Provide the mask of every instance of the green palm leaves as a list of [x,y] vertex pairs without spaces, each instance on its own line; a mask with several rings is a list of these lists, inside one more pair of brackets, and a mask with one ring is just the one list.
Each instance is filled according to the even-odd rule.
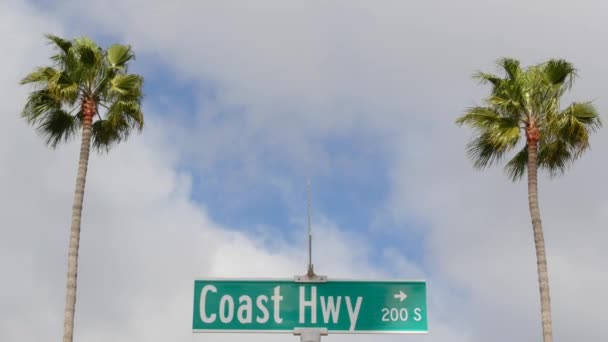
[[[508,153],[520,146],[520,150],[508,161],[505,168],[508,175],[514,180],[520,179],[526,173],[527,151],[529,143],[538,144],[538,166],[549,171],[551,175],[560,174],[589,147],[589,134],[601,126],[601,122],[595,107],[590,103],[574,103],[560,111],[560,100],[562,95],[571,88],[576,71],[570,63],[564,60],[550,60],[523,70],[517,60],[506,58],[499,61],[498,65],[504,70],[504,76],[478,72],[474,77],[492,86],[491,94],[486,98],[486,105],[471,108],[455,122],[460,125],[466,124],[475,130],[475,137],[467,146],[467,151],[476,168],[485,168],[503,160]],[[525,144],[521,144],[522,136],[526,138]]]
[[128,73],[128,63],[136,57],[128,45],[112,45],[106,50],[101,49],[95,42],[85,37],[69,41],[53,35],[45,35],[57,52],[51,56],[52,65],[38,68],[21,80],[21,84],[31,84],[36,88],[30,94],[21,114],[30,124],[34,125],[50,146],[55,147],[61,142],[71,139],[82,126],[84,118],[83,103],[87,100],[93,104],[92,131],[92,145],[99,150],[107,150],[114,144],[126,139],[133,129],[141,130],[144,122],[141,106],[143,79],[140,75]]
[[141,76],[128,73],[127,64],[135,57],[129,45],[112,45],[105,51],[91,40],[85,37],[69,41],[53,35],[45,35],[57,52],[51,56],[52,65],[37,68],[21,80],[21,84],[31,84],[35,88],[29,95],[21,115],[45,138],[47,144],[53,147],[74,137],[78,131],[82,131],[80,153],[72,213],[69,242],[66,304],[64,314],[64,342],[72,342],[76,301],[78,257],[83,201],[91,145],[98,150],[108,150],[114,144],[126,139],[133,129],[141,130],[144,122],[141,106],[143,80]]
[[560,111],[560,101],[563,94],[571,88],[576,71],[570,62],[555,59],[523,69],[518,60],[503,58],[497,64],[505,71],[503,76],[479,72],[475,75],[480,81],[491,85],[492,89],[483,106],[469,108],[466,113],[456,120],[457,125],[467,125],[474,129],[475,137],[467,146],[467,151],[476,168],[485,168],[503,160],[505,156],[519,146],[520,150],[506,163],[505,170],[512,180],[519,180],[527,171],[528,185],[528,198],[537,259],[537,266],[541,305],[541,314],[544,342],[552,342],[552,324],[549,289],[548,271],[542,225],[538,200],[538,185],[537,172],[538,168],[547,169],[552,176],[563,173],[570,164],[589,148],[589,134],[602,126],[597,112],[591,103],[574,103]]

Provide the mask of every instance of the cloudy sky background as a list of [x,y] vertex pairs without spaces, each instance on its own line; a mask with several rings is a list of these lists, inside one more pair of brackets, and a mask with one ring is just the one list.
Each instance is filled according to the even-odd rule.
[[[0,1],[0,94],[0,190],[0,341],[60,340],[62,332],[67,242],[78,150],[77,141],[50,151],[19,116],[28,88],[18,86],[19,79],[35,66],[46,63],[50,52],[41,35],[47,32],[70,37],[86,34],[105,45],[116,42],[133,44],[138,57],[133,69],[145,76],[146,131],[105,155],[92,155],[87,183],[82,231],[75,341],[182,341],[297,340],[285,335],[191,334],[192,281],[201,277],[288,277],[305,272],[306,178],[312,181],[313,226],[316,234],[314,257],[317,272],[339,278],[427,278],[430,334],[419,336],[328,336],[332,340],[510,341],[539,341],[541,334],[536,270],[525,183],[510,183],[499,168],[483,172],[474,171],[463,150],[471,132],[452,123],[465,108],[480,102],[487,90],[469,77],[476,70],[494,71],[494,60],[510,55],[529,65],[553,57],[567,58],[580,70],[572,98],[594,101],[605,119],[608,106],[604,83],[608,77],[605,15],[608,5],[601,1],[326,1],[154,1],[132,0],[82,1]],[[592,139],[592,149],[564,178],[540,180],[540,197],[548,254],[556,341],[600,341],[607,312],[606,282],[608,200],[606,178],[608,133],[601,131]]]

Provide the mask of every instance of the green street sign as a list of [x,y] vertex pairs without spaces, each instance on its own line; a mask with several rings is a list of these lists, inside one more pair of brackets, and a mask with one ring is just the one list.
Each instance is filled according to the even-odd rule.
[[293,332],[294,328],[326,328],[331,333],[427,333],[426,283],[422,281],[330,281],[318,283],[303,283],[290,280],[196,280],[194,284],[193,332]]

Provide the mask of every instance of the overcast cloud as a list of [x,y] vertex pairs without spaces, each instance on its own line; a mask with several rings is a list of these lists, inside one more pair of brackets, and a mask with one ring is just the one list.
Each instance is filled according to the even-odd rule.
[[[603,115],[608,111],[605,89],[608,24],[603,20],[608,6],[601,1],[419,1],[336,1],[326,2],[256,1],[144,1],[132,0],[37,2],[0,2],[0,44],[7,48],[0,56],[0,112],[0,204],[3,209],[0,216],[0,341],[58,340],[61,336],[68,226],[77,161],[77,142],[51,151],[18,116],[27,90],[16,83],[32,67],[46,62],[49,51],[40,34],[88,35],[133,43],[138,54],[137,67],[146,76],[162,69],[173,74],[167,82],[193,82],[191,105],[169,92],[164,99],[146,98],[147,130],[104,156],[92,156],[87,183],[81,247],[75,341],[238,341],[251,336],[191,334],[192,279],[208,276],[247,277],[288,277],[305,271],[303,236],[264,224],[245,231],[214,221],[211,199],[197,200],[197,174],[218,178],[228,201],[248,201],[248,190],[262,182],[282,193],[287,208],[302,200],[301,180],[304,175],[363,174],[366,168],[390,184],[371,210],[376,222],[359,231],[339,224],[333,212],[315,212],[315,228],[325,235],[315,248],[317,270],[339,278],[425,278],[429,280],[430,333],[423,336],[371,336],[378,340],[467,341],[539,341],[541,333],[534,250],[524,183],[511,184],[499,168],[484,172],[474,171],[463,150],[471,132],[454,126],[453,119],[468,106],[478,103],[487,90],[469,78],[476,69],[494,70],[493,61],[502,56],[514,56],[528,65],[552,57],[565,57],[581,70],[572,95],[579,100],[593,99]],[[556,341],[602,341],[608,295],[603,289],[606,282],[608,200],[604,178],[608,148],[608,134],[601,130],[592,140],[592,149],[564,178],[540,180],[541,209],[547,245]],[[358,159],[354,148],[337,161],[329,143],[336,138],[367,148]],[[368,242],[387,230],[400,242],[416,236],[421,246],[406,243],[400,248]],[[332,340],[365,340],[370,336],[327,336]],[[284,340],[296,337],[255,335],[254,340]],[[374,168],[368,155],[380,154],[386,162]],[[290,220],[303,227],[302,215],[290,213]],[[238,170],[226,170],[226,162],[238,161]],[[153,105],[161,101],[174,110],[161,110]]]

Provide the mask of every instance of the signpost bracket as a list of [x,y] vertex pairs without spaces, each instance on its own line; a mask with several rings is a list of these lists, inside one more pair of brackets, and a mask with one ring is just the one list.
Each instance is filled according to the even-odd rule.
[[320,342],[322,336],[327,336],[328,332],[327,328],[294,328],[293,335],[301,337],[301,342]]
[[328,280],[327,276],[323,275],[317,275],[313,273],[312,275],[308,274],[307,274],[300,276],[294,276],[294,282],[297,283],[324,283],[328,281]]

